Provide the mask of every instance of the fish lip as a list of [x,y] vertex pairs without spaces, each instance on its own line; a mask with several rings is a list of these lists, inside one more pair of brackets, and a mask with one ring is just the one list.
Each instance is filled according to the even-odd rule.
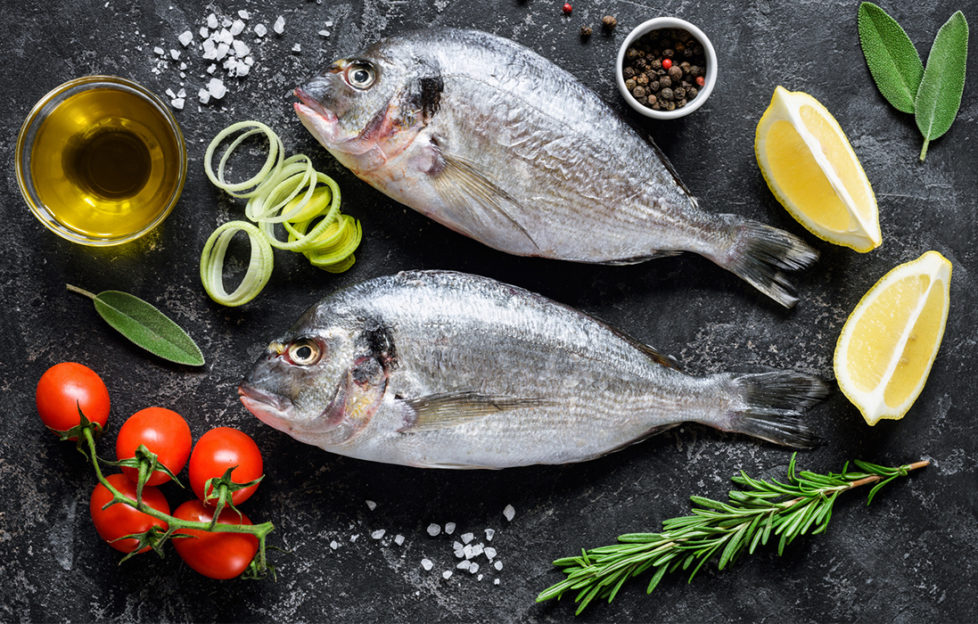
[[276,429],[289,433],[294,429],[292,423],[294,406],[290,400],[277,394],[269,392],[243,381],[239,386],[238,391],[239,397],[245,407],[261,421]]
[[335,124],[338,120],[337,116],[300,87],[298,87],[293,90],[294,95],[301,101],[295,104],[296,111],[300,114],[304,113],[310,115],[321,117],[329,125]]

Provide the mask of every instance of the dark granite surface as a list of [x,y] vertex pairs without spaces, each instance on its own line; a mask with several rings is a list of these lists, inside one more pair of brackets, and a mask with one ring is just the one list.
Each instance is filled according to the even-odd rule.
[[[443,268],[481,273],[529,288],[599,316],[676,357],[692,373],[763,366],[792,367],[830,379],[835,338],[859,296],[890,268],[934,248],[953,261],[952,306],[943,345],[923,394],[905,419],[869,427],[837,389],[809,418],[826,443],[798,458],[803,468],[837,471],[851,457],[892,464],[930,457],[932,466],[882,493],[869,509],[855,493],[839,503],[828,535],[800,539],[780,558],[767,549],[723,572],[707,568],[692,585],[670,577],[648,598],[639,582],[625,588],[613,605],[596,605],[580,621],[972,622],[978,620],[978,508],[975,349],[976,128],[975,45],[961,113],[948,135],[932,144],[926,164],[918,163],[919,136],[911,118],[888,107],[873,86],[858,47],[855,1],[576,2],[573,17],[564,17],[557,1],[322,1],[55,0],[6,3],[1,14],[4,65],[0,98],[4,188],[0,288],[4,308],[0,368],[4,407],[0,430],[0,621],[571,621],[571,604],[533,604],[536,593],[561,577],[548,562],[631,531],[656,530],[663,519],[686,512],[688,494],[724,497],[730,476],[740,469],[766,476],[782,475],[791,454],[782,449],[688,425],[608,457],[581,465],[486,472],[426,471],[347,460],[298,443],[258,422],[237,402],[235,386],[270,338],[325,292],[400,269]],[[586,81],[611,105],[654,136],[705,208],[753,217],[802,234],[822,252],[821,261],[799,279],[801,303],[788,313],[700,257],[684,256],[619,269],[507,257],[470,241],[381,196],[343,170],[303,129],[291,112],[290,90],[329,59],[382,35],[428,25],[476,27],[523,42]],[[33,388],[46,367],[66,359],[87,363],[104,377],[112,394],[114,427],[135,410],[155,403],[185,414],[196,437],[215,425],[234,425],[254,435],[266,457],[267,481],[243,508],[255,520],[273,520],[279,582],[216,582],[199,577],[174,555],[126,562],[96,537],[86,510],[94,478],[79,455],[44,430],[34,409]],[[131,77],[159,94],[185,83],[189,105],[177,114],[187,138],[191,170],[180,204],[161,228],[141,242],[104,251],[73,245],[48,232],[30,215],[18,192],[12,159],[19,125],[34,102],[59,83],[92,72]],[[344,189],[344,209],[362,220],[365,236],[353,270],[335,277],[279,252],[271,283],[259,298],[241,309],[225,309],[208,300],[197,279],[199,249],[216,225],[238,215],[242,206],[217,192],[203,176],[201,160],[206,143],[225,124],[247,118],[264,120],[281,134],[289,151],[307,151]],[[814,94],[834,113],[848,134],[878,195],[884,246],[867,255],[824,243],[805,233],[772,198],[755,164],[752,146],[755,125],[777,84]],[[715,42],[722,74],[706,107],[681,121],[649,123],[628,110],[618,96],[612,74],[616,48],[632,26],[656,15],[676,15],[697,23]],[[152,48],[181,49],[177,35],[201,27],[208,13],[232,14],[249,9],[252,25],[286,17],[285,33],[252,44],[255,65],[249,77],[230,81],[222,104],[198,107],[193,100],[206,66],[198,51],[184,50],[185,82],[173,62],[159,62]],[[157,303],[191,332],[208,356],[207,367],[193,371],[154,360],[107,329],[85,300],[64,291],[66,281],[90,289],[123,289]],[[455,521],[458,533],[493,528],[502,571],[485,568],[482,580],[460,571],[444,581],[440,572],[455,566],[450,537],[428,537],[427,525]],[[883,2],[924,52],[946,17],[969,2]],[[581,43],[576,32],[608,12],[618,17],[619,30]],[[103,455],[112,455],[112,434],[100,444]],[[508,503],[517,511],[511,523],[501,513]],[[174,503],[187,495],[167,489]]]

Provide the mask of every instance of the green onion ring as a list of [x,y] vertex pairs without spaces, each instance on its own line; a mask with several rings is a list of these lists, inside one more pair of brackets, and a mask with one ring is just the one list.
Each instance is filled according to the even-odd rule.
[[[216,229],[206,242],[201,255],[200,276],[204,288],[211,299],[220,304],[231,307],[240,306],[250,301],[261,292],[271,276],[273,265],[273,251],[267,240],[257,227],[244,221],[232,221],[224,224]],[[248,236],[251,246],[249,263],[245,274],[237,288],[230,294],[225,290],[223,282],[223,268],[227,248],[237,232],[243,232]]]
[[313,248],[313,243],[339,215],[339,206],[341,197],[339,188],[335,181],[327,175],[316,171],[316,180],[324,184],[330,189],[331,195],[329,206],[321,221],[314,226],[308,232],[302,233],[298,232],[291,223],[286,221],[282,224],[290,234],[295,233],[295,240],[282,241],[275,237],[274,224],[266,221],[260,222],[259,226],[264,234],[268,237],[268,242],[275,248],[292,251],[303,252]]
[[[282,167],[284,148],[278,135],[266,125],[257,121],[243,121],[231,125],[220,132],[209,144],[204,157],[205,173],[212,183],[232,196],[242,198],[250,197],[258,192],[264,180]],[[230,183],[225,180],[224,172],[227,161],[235,149],[245,140],[251,136],[259,133],[265,134],[269,144],[269,152],[262,167],[252,178],[236,183]],[[217,173],[214,172],[212,161],[217,148],[225,139],[240,131],[244,131],[227,148],[219,161]]]

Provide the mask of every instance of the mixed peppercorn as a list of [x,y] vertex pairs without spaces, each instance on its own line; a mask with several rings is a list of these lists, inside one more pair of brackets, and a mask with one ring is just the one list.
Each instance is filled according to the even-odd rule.
[[689,32],[679,29],[662,29],[652,31],[636,40],[626,51],[623,70],[626,88],[639,103],[654,110],[671,111],[685,106],[696,97],[704,84],[707,69],[704,48]]

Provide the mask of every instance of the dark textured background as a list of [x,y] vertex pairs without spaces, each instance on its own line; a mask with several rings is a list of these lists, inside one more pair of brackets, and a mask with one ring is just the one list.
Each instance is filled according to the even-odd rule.
[[[975,220],[978,45],[971,44],[971,71],[960,115],[948,135],[933,144],[926,164],[916,161],[921,141],[912,119],[887,106],[871,82],[857,43],[855,1],[576,2],[573,17],[564,17],[557,1],[338,2],[225,0],[207,6],[187,0],[55,0],[6,3],[2,23],[3,223],[0,265],[3,412],[0,424],[0,621],[571,621],[571,604],[533,604],[536,593],[560,578],[550,560],[611,541],[618,533],[657,529],[662,519],[686,513],[689,494],[723,497],[736,470],[769,476],[782,475],[790,455],[779,448],[693,426],[683,427],[598,461],[573,466],[458,473],[392,467],[335,457],[265,427],[238,404],[234,387],[270,338],[322,295],[342,286],[402,269],[443,268],[481,273],[523,286],[599,316],[675,356],[693,373],[771,365],[832,377],[832,352],[844,320],[865,290],[894,265],[936,248],[953,262],[952,305],[944,342],[926,388],[906,418],[869,427],[837,390],[810,415],[825,444],[800,456],[801,467],[837,471],[851,457],[892,464],[930,457],[933,466],[891,486],[868,509],[858,493],[839,502],[829,534],[798,540],[780,559],[769,548],[721,574],[708,567],[692,585],[670,577],[648,598],[640,582],[627,587],[612,606],[598,605],[580,621],[797,621],[940,622],[977,620],[978,502],[975,461]],[[477,27],[525,43],[590,84],[606,101],[656,138],[705,208],[753,217],[805,235],[822,253],[821,261],[799,280],[801,303],[786,313],[737,279],[698,257],[678,257],[625,268],[582,266],[504,256],[455,234],[374,192],[338,166],[293,118],[290,90],[327,61],[377,37],[418,26]],[[48,232],[30,215],[16,187],[13,155],[18,127],[34,102],[59,83],[84,74],[109,73],[133,78],[158,93],[181,86],[172,63],[157,75],[153,46],[180,49],[176,35],[201,26],[210,8],[222,14],[249,8],[252,24],[286,16],[286,34],[253,45],[253,75],[235,82],[221,105],[198,108],[193,100],[206,63],[187,50],[189,106],[176,114],[187,137],[191,170],[181,201],[164,226],[137,244],[100,250],[73,245]],[[46,367],[66,359],[87,363],[101,374],[112,392],[114,428],[134,411],[155,403],[185,414],[196,437],[215,425],[234,425],[252,434],[264,451],[268,479],[243,509],[255,520],[273,520],[279,582],[214,582],[195,575],[174,554],[117,564],[119,555],[96,537],[86,510],[94,478],[79,455],[45,431],[35,413],[33,387]],[[241,309],[224,309],[207,299],[197,277],[199,250],[215,226],[240,214],[243,206],[218,193],[203,176],[201,160],[207,141],[226,124],[248,118],[264,120],[280,132],[290,152],[305,151],[341,184],[345,210],[362,220],[365,236],[353,270],[335,277],[279,252],[272,281],[259,298]],[[772,198],[751,153],[755,125],[777,84],[813,94],[832,111],[848,134],[877,193],[884,245],[865,256],[812,239]],[[695,22],[714,39],[722,75],[706,107],[681,121],[652,123],[626,109],[613,84],[613,58],[630,27],[657,15],[677,15]],[[192,333],[207,355],[207,366],[197,371],[160,363],[124,341],[100,321],[87,301],[64,290],[65,281],[94,290],[120,288],[157,303]],[[439,573],[455,564],[448,537],[428,538],[426,525],[456,521],[459,532],[493,527],[503,570],[478,579],[458,571],[446,582]],[[883,2],[925,54],[940,24],[968,2]],[[576,31],[607,13],[618,16],[619,30],[581,43]],[[500,512],[511,502],[518,515],[508,524]],[[436,563],[431,573],[419,567],[424,556]],[[383,527],[388,534],[377,542],[368,533]],[[112,432],[100,450],[112,455]],[[167,489],[174,505],[186,495]],[[316,34],[332,19],[329,38]]]

